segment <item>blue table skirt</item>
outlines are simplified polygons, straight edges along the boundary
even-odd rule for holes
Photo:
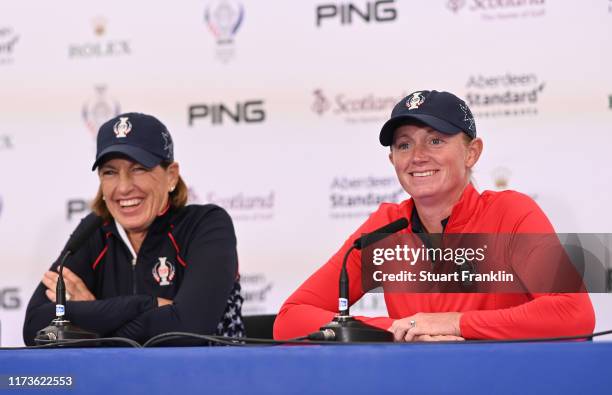
[[[397,391],[402,394],[455,393],[488,394],[596,394],[612,394],[612,342],[574,342],[570,343],[456,344],[416,344],[394,345],[237,347],[127,349],[123,348],[19,350],[0,351],[0,375],[14,374],[22,376],[43,375],[71,375],[75,381],[73,389],[57,389],[50,392],[105,394],[132,393],[160,393],[176,395],[185,393],[238,394],[266,393],[289,394],[347,393],[370,394],[391,393]],[[28,393],[41,392],[32,388]]]

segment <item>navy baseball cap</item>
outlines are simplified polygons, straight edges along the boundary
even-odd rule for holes
[[[99,128],[97,139],[97,150],[96,159],[93,165],[92,171],[101,165],[105,157],[110,154],[122,154],[148,168],[152,168],[164,161],[173,162],[173,143],[169,132],[164,124],[156,118],[150,115],[139,113],[126,113],[117,116],[106,122]]]
[[[415,91],[396,104],[391,114],[391,118],[383,125],[379,137],[380,143],[384,146],[392,145],[395,130],[402,125],[409,124],[415,120],[443,133],[452,135],[463,132],[472,138],[476,138],[476,127],[473,115],[465,102],[450,92],[431,90]]]

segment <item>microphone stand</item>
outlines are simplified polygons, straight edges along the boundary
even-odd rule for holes
[[[356,240],[344,256],[339,282],[339,312],[331,322],[320,328],[320,332],[325,340],[344,342],[393,342],[393,333],[364,323],[356,319],[350,315],[349,298],[349,282],[347,270],[347,260],[351,252],[355,249],[361,249],[362,245],[361,240]]]
[[[62,257],[60,263],[58,270],[59,275],[56,287],[56,317],[51,321],[50,325],[38,331],[34,341],[38,345],[53,343],[60,344],[62,340],[89,339],[95,339],[100,338],[98,334],[84,330],[74,325],[65,317],[66,295],[66,291],[63,276],[63,268],[66,261],[73,251],[67,250]]]

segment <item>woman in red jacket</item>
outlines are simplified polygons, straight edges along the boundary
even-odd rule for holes
[[[391,147],[389,158],[396,171],[399,181],[411,198],[399,204],[384,203],[348,239],[336,254],[297,289],[284,303],[275,322],[274,338],[285,339],[307,335],[332,320],[337,310],[338,280],[344,254],[358,237],[402,217],[409,218],[408,233],[555,233],[552,225],[536,203],[526,195],[512,191],[478,193],[469,181],[471,170],[478,160],[483,148],[482,140],[477,137],[474,119],[466,103],[451,93],[432,90],[414,92],[398,103],[380,133],[380,144]],[[393,332],[396,341],[425,341],[479,339],[499,339],[564,336],[591,333],[594,328],[594,312],[588,293],[498,293],[494,294],[472,293],[386,293],[385,299],[389,317],[356,317],[366,323]],[[348,257],[347,266],[351,305],[363,296],[361,280],[361,253],[357,250]]]

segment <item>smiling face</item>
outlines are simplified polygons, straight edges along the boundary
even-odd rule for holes
[[[477,138],[467,143],[463,133],[452,135],[443,134],[430,127],[424,125],[410,124],[396,128],[389,158],[394,167],[401,185],[416,201],[425,202],[425,201],[458,200],[469,179],[469,170],[477,161],[482,150],[482,141]]]
[[[133,233],[146,232],[155,218],[165,210],[168,204],[168,195],[178,182],[179,169],[177,163],[173,163],[165,169],[158,165],[150,169],[130,160],[117,158],[106,161],[99,169],[99,175],[101,190],[106,205],[110,213],[125,229],[128,234]]]

